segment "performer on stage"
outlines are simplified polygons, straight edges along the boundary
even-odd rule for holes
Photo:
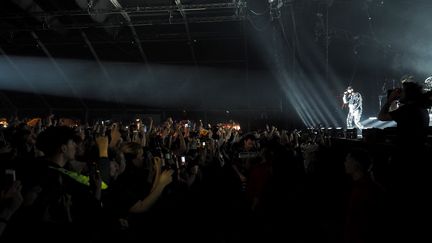
[[[431,102],[432,86],[432,76],[431,76],[426,79],[425,79],[424,83],[423,90],[426,94],[425,94],[428,98],[429,96],[429,103]],[[430,106],[428,109],[428,112],[430,115],[432,114],[432,109]],[[431,116],[430,117],[430,124],[432,121],[432,116]]]
[[[426,80],[425,78],[424,84],[424,88],[423,86],[424,91],[432,91],[432,76],[428,77]]]
[[[344,105],[348,105],[349,111],[347,117],[347,128],[349,129],[354,128],[352,123],[354,122],[355,126],[359,129],[363,129],[363,125],[360,122],[360,120],[362,112],[362,97],[360,93],[358,92],[354,92],[353,88],[349,85],[347,89],[344,93],[343,97],[343,101]]]

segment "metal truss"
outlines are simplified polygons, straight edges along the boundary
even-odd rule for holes
[[[25,21],[32,18],[48,19],[55,17],[67,16],[73,18],[79,18],[82,20],[83,16],[100,15],[126,15],[130,17],[130,21],[108,22],[100,23],[90,20],[82,21],[77,21],[73,24],[63,24],[59,26],[50,25],[46,23],[40,22],[33,24],[25,24],[20,27],[4,25],[0,25],[0,30],[17,32],[22,31],[67,30],[97,28],[116,28],[125,26],[134,27],[153,25],[185,24],[185,19],[183,15],[187,14],[187,23],[209,23],[235,21],[242,21],[246,19],[246,2],[243,0],[233,0],[233,2],[225,3],[197,4],[184,4],[181,9],[176,5],[157,6],[114,9],[95,10],[91,9],[85,10],[74,10],[43,12],[30,12],[31,15],[25,14],[12,14],[0,16],[0,21],[15,20]]]
[[[53,17],[67,16],[71,17],[76,16],[85,16],[93,14],[102,14],[104,15],[121,14],[124,12],[132,16],[152,17],[159,15],[165,15],[174,12],[179,12],[177,5],[167,5],[163,6],[133,7],[118,9],[98,9],[76,10],[70,10],[43,12],[31,12],[31,15],[34,16],[46,18]],[[216,10],[236,10],[240,8],[246,8],[246,3],[243,1],[237,1],[239,2],[222,3],[200,4],[183,4],[183,11],[188,12],[201,12]],[[3,19],[20,19],[25,18],[30,16],[21,14],[14,13],[12,14],[0,16],[0,20]]]

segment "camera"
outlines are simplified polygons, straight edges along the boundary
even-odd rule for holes
[[[399,95],[398,94],[398,98],[399,98],[401,91],[401,89],[399,88],[395,88],[397,89],[391,89],[387,90],[387,100],[389,98],[391,94],[395,91],[397,91]]]

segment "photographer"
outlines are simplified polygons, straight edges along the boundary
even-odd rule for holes
[[[150,212],[158,202],[164,190],[172,181],[172,175],[174,171],[169,169],[162,171],[162,159],[159,157],[153,157],[149,151],[144,151],[143,147],[139,143],[129,142],[121,146],[121,151],[124,155],[126,163],[125,171],[110,185],[109,194],[104,202],[105,207],[109,210],[114,220],[114,229],[117,230],[120,228],[130,228],[127,232],[128,236],[133,238],[145,236],[138,229],[141,227],[149,227],[153,219]]]
[[[415,148],[423,147],[427,137],[429,121],[428,112],[426,108],[428,104],[425,99],[425,95],[423,94],[421,85],[414,82],[402,82],[402,88],[391,91],[386,102],[379,113],[377,118],[381,121],[395,121],[397,124],[397,142],[400,146],[401,144]]]
[[[427,101],[427,93],[422,93],[422,86],[412,81],[404,81],[401,89],[396,89],[390,92],[387,103],[383,106],[377,118],[382,121],[387,121],[394,120],[397,124],[396,150],[394,150],[389,163],[391,167],[390,180],[391,190],[391,200],[396,203],[391,207],[398,210],[397,219],[398,223],[392,225],[394,232],[399,232],[398,239],[405,237],[411,241],[416,241],[413,236],[417,239],[422,239],[427,236],[426,231],[422,229],[423,225],[422,221],[417,220],[419,215],[423,215],[430,207],[431,202],[426,192],[430,187],[430,163],[426,149],[425,143],[427,138],[428,130],[429,118],[426,106],[430,105]]]

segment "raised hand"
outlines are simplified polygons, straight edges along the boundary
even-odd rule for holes
[[[171,183],[172,181],[172,176],[174,172],[174,170],[166,170],[162,172],[159,178],[158,185],[164,187]]]
[[[102,157],[108,157],[108,137],[104,136],[97,136],[95,139],[95,141],[99,151],[99,156]]]
[[[155,157],[153,158],[154,168],[156,172],[156,174],[159,174],[161,170],[163,163],[162,159],[159,157]]]
[[[117,146],[121,141],[121,134],[119,130],[119,127],[117,123],[113,123],[111,129],[111,141],[109,145],[109,147],[113,148]]]

